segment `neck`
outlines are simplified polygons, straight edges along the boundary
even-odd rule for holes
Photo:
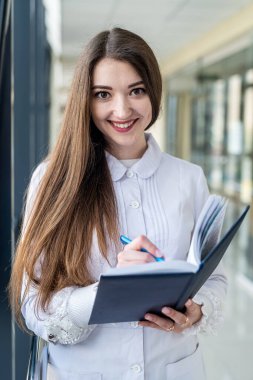
[[[112,147],[111,147],[107,149],[110,154],[111,154],[119,160],[138,159],[142,157],[145,152],[147,148],[147,144],[146,142],[145,146],[140,149],[133,151],[131,148],[127,149],[112,149]]]

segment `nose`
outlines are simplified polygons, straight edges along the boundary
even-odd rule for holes
[[[132,109],[130,101],[126,96],[121,95],[116,97],[115,98],[113,106],[113,114],[116,119],[117,117],[117,120],[126,120],[130,117],[132,113]]]

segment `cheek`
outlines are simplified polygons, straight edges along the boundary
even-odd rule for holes
[[[136,109],[137,113],[138,112],[143,116],[146,118],[147,118],[152,114],[152,110],[151,103],[148,101],[146,100],[141,102],[136,105],[135,105],[132,107]]]
[[[92,104],[94,105],[91,105],[91,114],[94,121],[94,122],[97,121],[102,120],[103,116],[103,111],[100,106],[96,104],[97,105]]]
[[[148,101],[145,105],[144,111],[145,110],[146,117],[150,122],[152,118],[152,106],[150,101]]]

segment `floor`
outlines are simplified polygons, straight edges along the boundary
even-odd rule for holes
[[[244,259],[253,256],[253,252],[249,252],[249,245],[245,244],[245,238],[252,227],[252,222],[248,216],[235,239],[232,243],[224,258],[224,265],[229,283],[227,302],[225,308],[225,319],[224,323],[218,332],[218,336],[202,336],[201,338],[203,352],[206,365],[207,375],[208,380],[253,380],[253,282],[249,281],[247,274],[252,269],[247,267],[249,261]]]

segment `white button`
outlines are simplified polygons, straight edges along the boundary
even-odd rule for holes
[[[134,175],[133,171],[129,170],[127,170],[126,175],[129,179],[130,178],[134,176]]]
[[[131,201],[130,205],[132,208],[136,208],[135,209],[140,207],[140,203],[137,201]]]
[[[131,366],[131,369],[136,373],[140,373],[142,370],[141,366],[138,364],[133,364],[135,365]]]
[[[130,322],[130,326],[134,328],[137,328],[138,326],[138,322],[136,321],[134,322]]]

